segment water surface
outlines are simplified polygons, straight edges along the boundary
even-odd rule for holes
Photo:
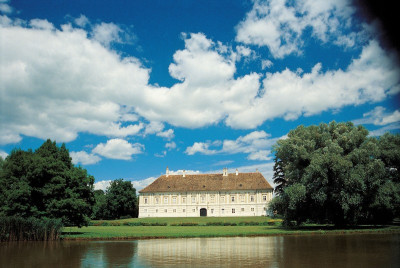
[[[325,267],[399,267],[400,259],[400,234],[359,234],[355,235],[320,235],[298,236],[253,237],[209,238],[165,239],[138,240],[128,241],[76,241],[50,242],[24,242],[0,243],[0,267],[162,267]]]

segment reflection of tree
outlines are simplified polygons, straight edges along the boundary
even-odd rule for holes
[[[8,243],[1,243],[0,248],[0,267],[19,267],[23,268],[25,267],[29,268],[40,267],[80,267],[82,258],[86,252],[88,247],[88,242],[13,242]]]
[[[106,263],[105,267],[122,267],[133,266],[134,256],[137,250],[137,241],[120,241],[116,242],[104,242],[103,244],[104,256],[104,260]]]

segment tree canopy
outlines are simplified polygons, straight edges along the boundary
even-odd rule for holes
[[[400,136],[387,133],[379,138],[368,137],[368,131],[362,126],[355,126],[351,123],[332,123],[308,127],[300,126],[289,132],[288,137],[277,142],[273,149],[275,154],[274,182],[278,185],[275,190],[277,195],[269,207],[283,216],[287,224],[294,222],[298,224],[308,220],[323,223],[332,223],[339,225],[366,223],[383,223],[391,220],[396,216],[400,216]]]
[[[52,140],[47,140],[34,152],[31,150],[25,151],[18,149],[13,150],[0,167],[0,185],[2,185],[0,192],[0,215],[7,216],[16,216],[41,218],[45,217],[62,219],[63,224],[67,226],[82,226],[88,224],[94,202],[93,188],[94,178],[87,174],[86,170],[80,167],[75,167],[64,144],[59,147]]]
[[[95,219],[118,219],[122,217],[138,217],[138,202],[136,194],[136,189],[132,185],[131,181],[124,181],[123,179],[119,179],[111,182],[105,193],[101,190],[96,190],[95,193],[96,200],[96,204],[94,208],[94,212],[92,217]]]

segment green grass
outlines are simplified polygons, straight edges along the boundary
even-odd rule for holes
[[[69,240],[94,239],[132,239],[155,238],[173,238],[196,237],[211,237],[234,236],[257,236],[280,235],[307,234],[372,233],[400,233],[400,226],[359,226],[355,228],[347,229],[336,229],[330,225],[306,225],[300,228],[294,229],[285,229],[280,224],[280,220],[276,221],[275,225],[259,225],[245,226],[239,224],[245,222],[257,222],[260,224],[273,220],[265,217],[226,217],[224,218],[159,218],[131,219],[112,221],[94,221],[93,224],[97,224],[106,222],[111,226],[92,226],[80,228],[74,227],[69,227],[64,229],[63,239]],[[167,226],[125,226],[123,222],[163,223],[167,223]],[[222,222],[231,224],[234,223],[238,226],[205,226],[210,222]],[[182,223],[197,223],[199,226],[173,226]]]

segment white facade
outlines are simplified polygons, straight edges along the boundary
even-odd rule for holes
[[[264,190],[243,190],[221,191],[202,191],[178,192],[141,193],[139,197],[139,218],[152,217],[198,217],[202,216],[213,217],[244,216],[266,216],[268,203],[272,200],[272,189]]]

